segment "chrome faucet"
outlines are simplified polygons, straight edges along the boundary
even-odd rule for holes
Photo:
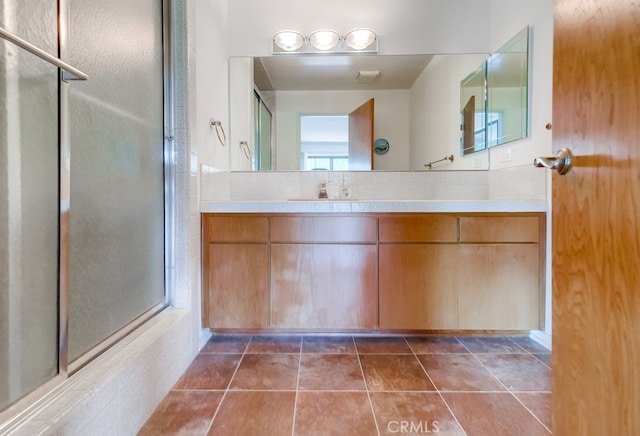
[[[326,186],[328,184],[325,182],[321,182],[318,197],[320,199],[327,199],[328,197]]]

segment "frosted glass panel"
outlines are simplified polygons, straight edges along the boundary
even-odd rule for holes
[[[58,69],[8,42],[0,41],[0,176],[0,410],[20,398],[57,374],[57,339],[58,209]],[[20,1],[0,1],[0,19],[5,29],[51,53],[57,53],[57,1],[22,0]]]
[[[163,118],[162,2],[158,0],[70,0],[71,21],[70,30],[71,63],[78,66],[90,76],[89,81],[72,83],[70,95],[71,169],[69,347],[69,357],[72,361],[161,301],[164,296]]]

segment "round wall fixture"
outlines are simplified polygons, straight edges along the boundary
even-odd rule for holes
[[[374,150],[376,154],[386,154],[389,150],[390,146],[389,142],[385,139],[383,138],[379,138],[381,139],[377,139],[374,143]]]

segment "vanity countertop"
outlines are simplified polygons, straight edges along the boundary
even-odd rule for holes
[[[434,213],[441,212],[451,213],[498,212],[548,212],[548,203],[543,200],[407,200],[403,201],[361,200],[341,201],[323,200],[297,200],[293,201],[206,201],[200,203],[200,213],[359,213],[430,212]]]

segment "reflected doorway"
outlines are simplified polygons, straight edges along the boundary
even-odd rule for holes
[[[300,169],[305,170],[349,170],[349,114],[302,114],[300,118]]]

